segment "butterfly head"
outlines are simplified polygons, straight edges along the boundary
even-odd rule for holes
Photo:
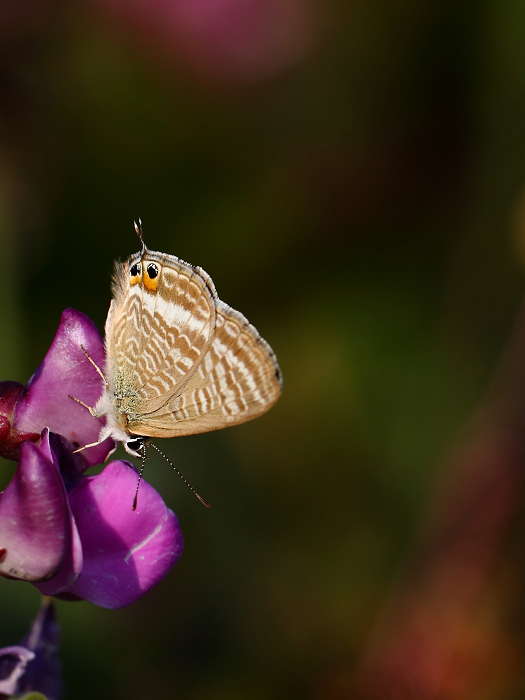
[[[127,440],[122,443],[127,453],[141,460],[144,456],[145,448],[148,441],[146,437],[140,436],[130,436]]]

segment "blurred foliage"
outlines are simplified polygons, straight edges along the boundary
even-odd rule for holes
[[[207,513],[155,454],[145,474],[181,519],[187,547],[179,564],[154,592],[127,609],[114,612],[83,604],[58,603],[68,697],[225,700],[334,699],[352,698],[351,681],[377,613],[410,548],[439,481],[441,463],[480,400],[504,346],[523,294],[525,249],[525,8],[517,1],[360,0],[300,3],[310,12],[309,34],[293,62],[241,81],[208,70],[183,51],[170,61],[156,50],[151,26],[142,32],[98,3],[25,2],[9,20],[13,30],[0,38],[0,238],[3,257],[1,377],[26,382],[50,344],[62,310],[70,305],[90,315],[102,330],[109,302],[112,261],[138,249],[132,222],[141,216],[147,245],[200,265],[212,275],[221,298],[247,315],[277,352],[284,374],[284,396],[270,413],[253,423],[219,433],[170,441],[161,447],[214,507]],[[485,640],[499,640],[512,633],[523,666],[524,614],[517,583],[525,571],[523,515],[517,514],[498,577],[479,617]],[[15,644],[39,605],[35,589],[1,579],[2,611],[0,645]],[[495,656],[490,698],[522,697],[525,679]],[[14,465],[3,463],[2,482],[8,481]]]

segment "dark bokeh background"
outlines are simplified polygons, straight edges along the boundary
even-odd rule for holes
[[[2,379],[28,380],[51,342],[62,310],[70,305],[90,315],[102,330],[109,302],[112,263],[138,250],[132,221],[141,216],[147,245],[200,265],[212,275],[221,298],[247,315],[276,351],[284,373],[284,396],[269,414],[252,423],[218,433],[163,442],[162,448],[214,507],[206,512],[163,461],[152,455],[145,475],[180,517],[187,547],[178,565],[152,593],[117,613],[82,604],[57,603],[63,631],[62,655],[69,699],[340,700],[353,697],[500,700],[525,696],[525,519],[524,515],[525,355],[520,307],[525,287],[525,6],[517,0],[170,0],[87,0],[73,4],[52,0],[23,0],[0,8],[0,366]],[[22,639],[40,601],[30,585],[0,579],[0,647]],[[4,461],[0,474],[5,485],[15,465]]]

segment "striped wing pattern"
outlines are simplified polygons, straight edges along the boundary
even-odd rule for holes
[[[114,296],[106,324],[107,367],[106,374],[119,422],[129,434],[152,437],[169,437],[209,431],[250,420],[267,410],[279,397],[281,385],[280,371],[272,350],[242,315],[219,300],[211,279],[202,269],[193,267],[173,256],[146,250],[117,266],[114,284]],[[151,262],[159,269],[156,282],[149,279],[146,271]],[[138,266],[141,270],[141,276],[129,276]]]
[[[219,301],[214,339],[194,374],[183,387],[182,391],[174,396],[161,408],[144,416],[140,420],[130,423],[130,429],[134,434],[169,437],[186,435],[209,431],[251,420],[269,409],[279,397],[281,388],[280,371],[271,348],[261,337],[253,326],[239,313]]]

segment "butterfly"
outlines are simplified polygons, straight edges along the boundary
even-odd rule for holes
[[[144,243],[140,221],[135,227],[143,248],[123,263],[116,262],[113,280],[113,295],[105,326],[106,361],[104,371],[100,370],[86,353],[104,381],[103,393],[94,408],[87,407],[94,416],[106,416],[106,424],[102,429],[97,444],[109,437],[121,442],[128,453],[144,460],[146,445],[150,438],[184,436],[211,431],[246,422],[266,412],[279,398],[282,386],[282,375],[274,353],[269,345],[243,315],[219,299],[212,280],[202,268],[194,267],[175,256],[149,250]]]

